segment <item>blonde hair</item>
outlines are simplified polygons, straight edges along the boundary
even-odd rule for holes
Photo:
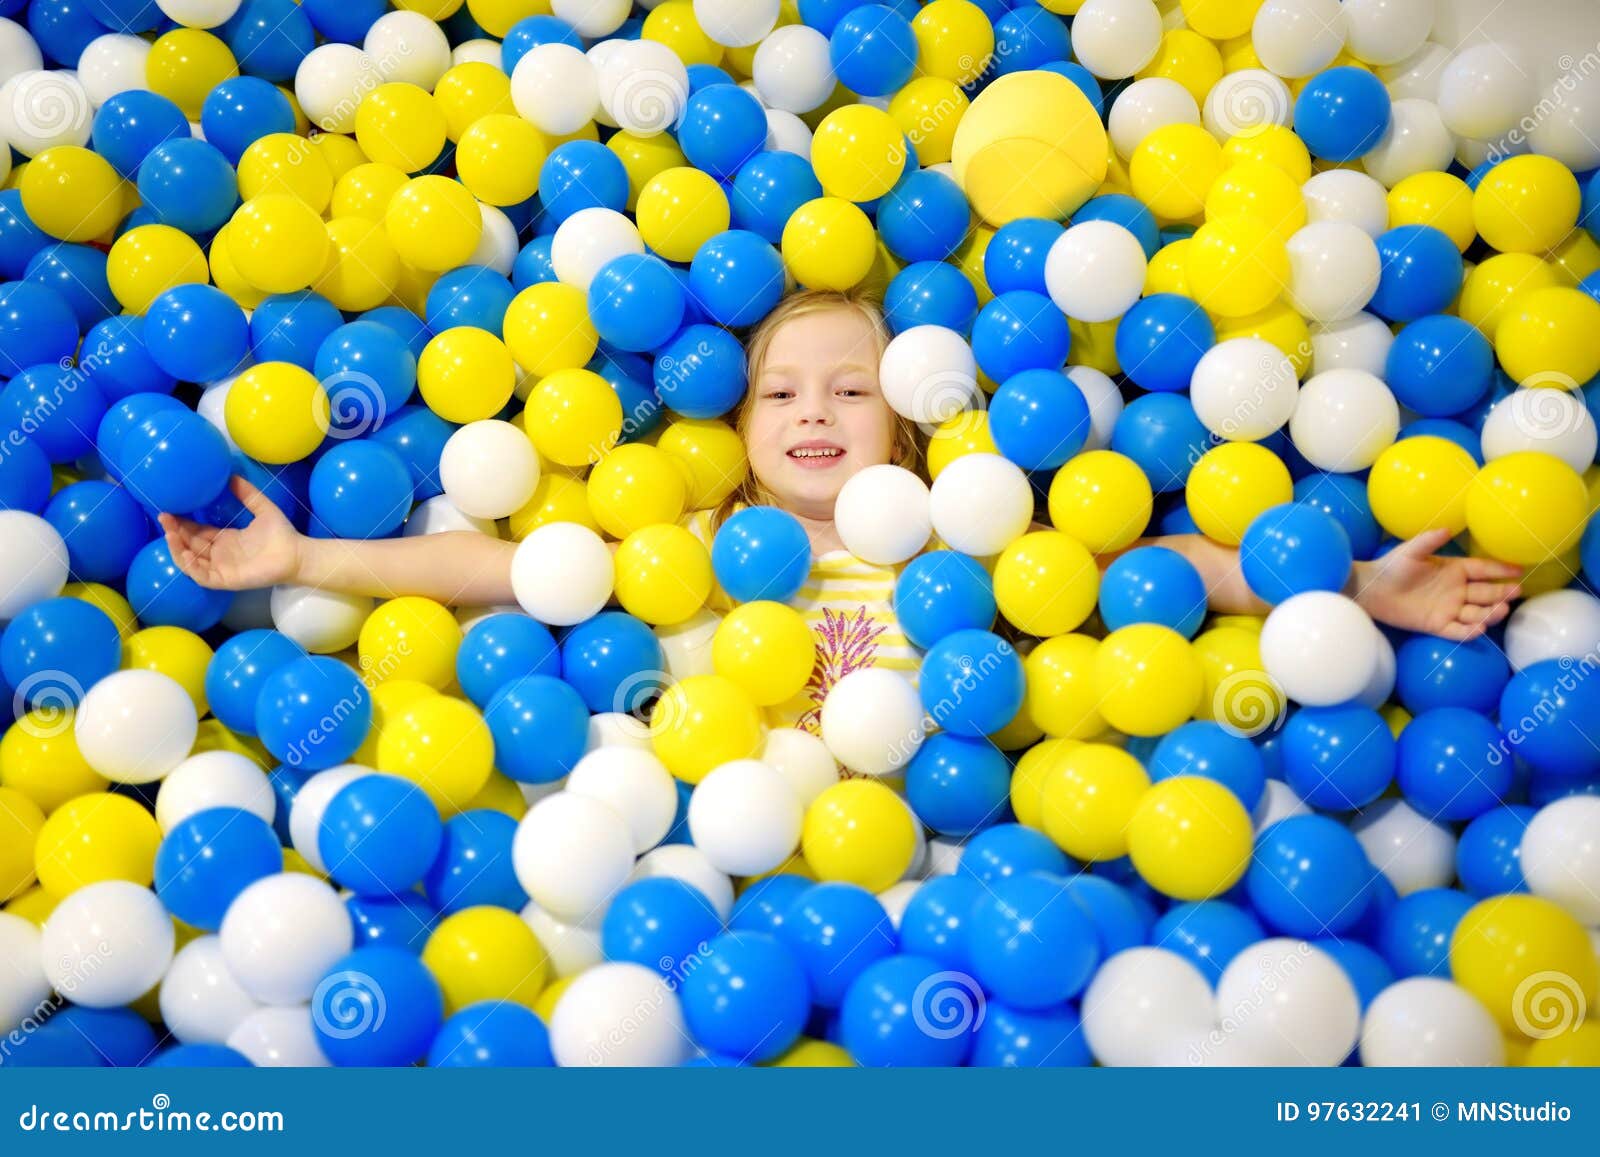
[[[733,424],[742,441],[748,444],[748,431],[757,382],[773,338],[784,325],[799,318],[834,311],[855,312],[873,330],[880,356],[893,337],[876,299],[861,289],[844,290],[806,290],[787,297],[752,330],[746,341],[747,391],[735,414]],[[890,463],[921,475],[923,458],[922,431],[911,420],[896,412],[894,418]],[[753,470],[747,470],[742,483],[719,504],[712,517],[712,529],[718,528],[735,511],[746,505],[780,505],[774,495],[759,481]]]

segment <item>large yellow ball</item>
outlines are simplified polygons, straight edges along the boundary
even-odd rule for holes
[[[1208,194],[1223,172],[1222,146],[1212,134],[1198,125],[1176,123],[1163,126],[1147,134],[1135,148],[1129,162],[1129,176],[1135,195],[1160,217],[1175,219],[1190,217],[1205,207]]]
[[[1426,435],[1400,440],[1381,452],[1368,473],[1368,498],[1375,518],[1387,533],[1406,540],[1432,528],[1448,528],[1454,535],[1467,527],[1466,496],[1478,469],[1471,455],[1457,444],[1441,437]]]
[[[538,527],[553,522],[575,522],[599,533],[602,529],[594,519],[588,500],[585,483],[580,479],[551,470],[543,470],[533,495],[523,507],[509,516],[508,523],[512,539],[519,542]]]
[[[1508,894],[1484,899],[1463,914],[1450,939],[1450,972],[1455,982],[1473,994],[1494,1016],[1504,1032],[1513,1037],[1537,1037],[1577,1020],[1580,1008],[1593,1008],[1600,993],[1600,969],[1591,939],[1581,923],[1554,902],[1536,896]]]
[[[1146,623],[1127,626],[1112,632],[1102,642],[1094,655],[1093,682],[1100,712],[1111,726],[1129,735],[1150,736],[1165,734],[1192,717],[1204,691],[1204,676],[1189,641],[1170,628]]]
[[[403,261],[424,270],[439,272],[467,263],[479,244],[482,234],[482,216],[472,193],[458,182],[439,175],[424,175],[413,179],[393,196],[386,209],[385,222],[391,241]]]
[[[1025,534],[1010,543],[1000,554],[994,566],[994,592],[999,611],[1012,625],[1029,634],[1043,638],[1074,630],[1092,614],[1098,597],[1099,572],[1093,557],[1078,540],[1060,531],[1039,531]]]
[[[1265,225],[1270,233],[1285,242],[1307,222],[1307,211],[1299,184],[1279,167],[1262,161],[1248,161],[1227,167],[1210,188],[1205,200],[1205,213],[1208,220],[1218,220],[1242,215]]]
[[[781,251],[785,265],[797,281],[806,288],[843,291],[858,285],[870,272],[877,253],[877,238],[871,221],[858,206],[844,199],[826,196],[804,203],[791,215],[782,232]]]
[[[607,148],[620,158],[628,177],[629,193],[626,208],[630,213],[635,211],[643,189],[652,179],[668,170],[686,166],[687,161],[682,151],[670,135],[665,133],[647,137],[624,131],[613,133],[606,143]]]
[[[35,851],[36,871],[41,886],[54,895],[64,897],[86,884],[110,880],[125,880],[148,887],[153,881],[156,854],[163,836],[152,814],[130,797],[102,792],[83,795],[62,804],[51,813],[38,832]]]
[[[483,117],[498,114],[513,114],[515,110],[511,97],[509,76],[498,67],[483,61],[465,61],[447,70],[435,85],[433,95],[445,117],[447,135],[450,140],[459,141],[473,123]]]
[[[644,185],[638,196],[636,217],[641,237],[650,249],[668,261],[689,262],[709,238],[729,229],[730,211],[727,195],[713,176],[698,169],[681,165],[657,174]]]
[[[435,695],[413,702],[392,719],[385,719],[377,745],[377,769],[410,780],[423,790],[446,817],[462,810],[482,791],[493,769],[494,746],[490,731],[479,712],[466,701],[443,695]]]
[[[151,45],[145,60],[145,81],[150,89],[177,104],[190,121],[199,122],[205,99],[218,84],[239,74],[237,61],[225,42],[209,32],[179,27],[158,37]]]
[[[888,111],[903,132],[912,142],[919,164],[926,166],[950,161],[957,128],[970,103],[964,92],[952,81],[935,76],[923,76],[909,82],[891,98]]]
[[[1195,232],[1185,256],[1188,284],[1202,306],[1213,313],[1232,318],[1247,316],[1268,307],[1283,291],[1289,279],[1289,264],[1285,240],[1266,225],[1250,217],[1236,215],[1208,221]]]
[[[805,859],[820,880],[851,883],[875,893],[883,891],[900,878],[910,865],[916,848],[914,821],[910,809],[883,783],[870,779],[850,779],[828,787],[806,809],[800,845]]]
[[[418,363],[418,386],[424,401],[435,413],[451,422],[464,423],[491,418],[501,410],[511,398],[515,387],[515,367],[504,343],[487,331],[469,325],[446,330],[434,336],[425,347]]]
[[[368,162],[355,166],[339,177],[332,190],[329,210],[333,220],[350,217],[361,217],[380,224],[384,222],[388,206],[394,195],[407,185],[409,179],[405,173],[391,165]]]
[[[242,154],[238,167],[240,195],[246,201],[265,194],[277,194],[293,196],[301,200],[314,212],[320,214],[328,207],[335,180],[326,160],[320,151],[310,146],[304,138],[293,133],[274,133],[258,138]]]
[[[1428,171],[1414,174],[1403,179],[1390,189],[1387,196],[1390,229],[1406,225],[1426,225],[1445,233],[1464,254],[1477,237],[1473,211],[1474,194],[1464,181],[1452,174]]]
[[[491,205],[508,206],[526,201],[537,192],[540,172],[549,149],[545,137],[534,125],[518,116],[505,113],[496,113],[479,118],[461,135],[456,152],[456,167],[462,183],[479,199]]]
[[[1253,837],[1251,819],[1236,795],[1217,781],[1197,776],[1178,776],[1152,785],[1136,807],[1127,828],[1129,855],[1141,878],[1163,894],[1185,901],[1203,900],[1225,892],[1240,880],[1249,864]]]
[[[806,686],[816,661],[816,638],[800,612],[777,602],[756,601],[736,607],[724,618],[713,637],[712,658],[715,671],[741,687],[758,706],[775,706],[792,698]]]
[[[1493,339],[1500,364],[1513,380],[1524,386],[1549,386],[1571,390],[1583,385],[1600,372],[1600,342],[1593,336],[1600,331],[1600,301],[1575,288],[1556,286],[1519,294],[1508,302]]]
[[[1058,470],[1051,484],[1047,503],[1053,527],[1077,540],[1094,554],[1110,553],[1130,545],[1144,533],[1152,513],[1153,495],[1148,478],[1135,462],[1125,456],[1109,450],[1095,450],[1078,454]]]
[[[721,62],[725,48],[709,36],[696,18],[691,0],[668,0],[653,9],[645,19],[640,34],[643,39],[658,41],[670,47],[686,66],[699,64],[715,66]]]
[[[289,362],[266,362],[250,367],[234,381],[225,399],[224,415],[229,434],[244,453],[262,463],[280,465],[304,459],[320,445],[329,427],[330,414],[328,397],[320,382],[308,371]]]
[[[760,710],[737,684],[720,675],[693,675],[670,685],[652,709],[649,726],[653,751],[679,780],[695,785],[717,766],[733,760],[751,757],[760,749],[763,733]]]
[[[709,552],[703,543],[685,528],[670,524],[656,524],[633,532],[625,538],[615,553],[615,592],[623,609],[653,626],[668,626],[683,622],[703,606],[714,584]]]
[[[587,481],[589,508],[595,520],[610,536],[619,539],[645,527],[661,523],[676,524],[684,514],[687,498],[687,485],[683,471],[672,457],[658,447],[635,443],[616,447],[594,466]]]
[[[514,911],[480,905],[443,918],[426,941],[420,958],[438,983],[443,994],[446,1017],[482,1001],[508,1002],[532,1009],[548,978],[548,953],[528,924]]]
[[[571,467],[582,467],[599,461],[612,450],[620,436],[623,422],[622,405],[615,391],[600,375],[585,369],[562,369],[551,374],[538,384],[528,398],[525,416],[526,429],[542,459]]]
[[[1581,190],[1572,172],[1552,157],[1531,154],[1507,158],[1484,173],[1473,194],[1472,207],[1476,230],[1490,246],[1502,252],[1540,253],[1556,247],[1576,225],[1581,205]]]
[[[1264,0],[1180,0],[1184,20],[1197,34],[1212,40],[1224,40],[1242,36],[1251,31],[1254,17]]]
[[[1292,501],[1293,483],[1288,469],[1273,451],[1253,443],[1229,442],[1207,451],[1194,466],[1186,484],[1185,495],[1189,513],[1203,534],[1226,545],[1237,546],[1252,522],[1268,508]]]
[[[475,22],[494,38],[503,38],[516,23],[527,17],[537,15],[549,15],[553,12],[550,0],[466,0],[466,5]]]
[[[518,365],[529,374],[542,378],[559,370],[584,367],[593,356],[598,346],[598,334],[589,318],[584,291],[556,281],[530,285],[515,297],[508,308],[503,323],[504,339]]]
[[[669,423],[657,440],[658,447],[685,465],[690,480],[686,507],[692,510],[705,509],[717,505],[742,484],[748,473],[748,463],[743,441],[731,427],[717,419],[679,419]]]
[[[329,256],[329,241],[326,223],[302,201],[286,194],[264,194],[245,202],[228,222],[226,241],[233,268],[254,287],[269,293],[290,293],[309,287],[325,269]]]
[[[1128,853],[1128,825],[1151,781],[1140,762],[1121,748],[1101,743],[1078,743],[1065,752],[1041,786],[1043,829],[1060,848],[1077,859],[1088,861],[1116,859]]]
[[[1031,719],[1049,736],[1077,740],[1092,738],[1106,730],[1106,722],[1099,709],[1094,679],[1094,665],[1100,642],[1085,634],[1067,633],[1043,641],[1028,654],[1024,664],[1026,680],[1026,708]]]
[[[1493,558],[1526,566],[1537,565],[1570,550],[1582,534],[1590,513],[1587,491],[1580,476],[1565,462],[1551,455],[1536,451],[1520,451],[1495,459],[1478,470],[1466,494],[1466,522],[1475,544]]]
[[[182,231],[167,225],[151,224],[130,229],[115,241],[108,254],[106,272],[110,289],[121,305],[130,313],[143,313],[156,297],[180,284],[206,284],[210,279],[205,255],[195,241]]]
[[[1043,785],[1060,763],[1066,752],[1077,746],[1080,741],[1065,739],[1041,739],[1028,748],[1017,761],[1011,777],[1009,797],[1017,822],[1037,830],[1043,830]]]
[[[122,216],[121,177],[108,161],[88,148],[60,144],[39,153],[28,163],[20,179],[21,203],[29,219],[43,232],[59,240],[81,243],[97,239],[113,230]]]
[[[1204,690],[1195,714],[1198,719],[1218,722],[1237,733],[1253,735],[1266,731],[1280,718],[1287,705],[1283,692],[1265,670],[1260,657],[1260,633],[1258,619],[1256,628],[1219,624],[1197,636],[1191,646],[1204,674]]]
[[[462,636],[460,624],[446,607],[430,599],[412,596],[389,599],[380,605],[368,616],[361,629],[358,641],[359,662],[364,676],[372,684],[394,679],[413,680],[442,691],[455,680],[456,658]]]

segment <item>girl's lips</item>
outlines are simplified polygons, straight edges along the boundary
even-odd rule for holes
[[[797,465],[805,469],[823,470],[833,467],[842,461],[845,455],[844,449],[832,443],[817,441],[800,443],[786,451],[786,456]]]

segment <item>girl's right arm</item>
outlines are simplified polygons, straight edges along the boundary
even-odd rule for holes
[[[448,605],[485,606],[515,602],[510,567],[518,544],[469,531],[370,541],[314,538],[299,534],[274,503],[245,479],[235,476],[230,487],[253,518],[243,529],[221,529],[168,513],[159,516],[174,561],[183,572],[208,589],[241,590],[293,583],[333,592],[386,598],[404,595],[427,597]]]

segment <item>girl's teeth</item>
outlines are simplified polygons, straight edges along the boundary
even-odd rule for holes
[[[796,449],[790,453],[797,457],[836,457],[841,451],[830,449]]]

